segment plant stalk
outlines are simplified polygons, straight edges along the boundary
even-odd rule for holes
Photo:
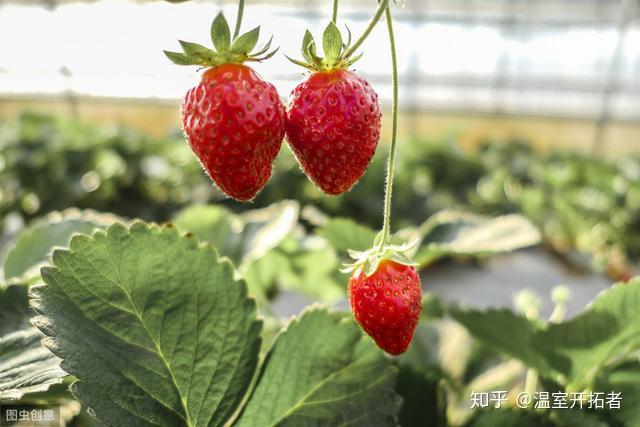
[[[235,26],[234,28],[233,39],[237,38],[240,32],[242,21],[244,9],[244,0],[239,0],[238,8]]]
[[[384,215],[381,246],[390,243],[391,227],[390,228],[391,205],[397,140],[399,90],[398,67],[392,15],[388,1],[384,1],[379,4],[386,3],[385,11],[386,15],[387,30],[389,38],[389,43],[391,55],[392,67],[393,105],[392,106],[392,127],[391,144],[387,167],[384,210]]]
[[[338,8],[338,4],[339,0],[333,0],[332,23],[333,22],[335,25],[337,22]]]
[[[388,5],[389,0],[381,0],[375,13],[367,27],[360,37],[356,40],[350,48],[344,52],[344,57],[348,57],[354,53],[362,44],[371,32],[380,19],[382,15],[385,11]]]

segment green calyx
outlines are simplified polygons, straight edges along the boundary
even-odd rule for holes
[[[324,31],[322,41],[324,57],[320,57],[317,52],[316,43],[311,33],[308,29],[304,34],[301,51],[304,61],[293,59],[287,56],[290,61],[309,70],[314,72],[323,71],[329,71],[339,69],[346,69],[358,60],[363,54],[353,56],[353,49],[351,49],[351,33],[347,27],[348,36],[346,44],[343,41],[342,34],[335,24],[331,21]]]
[[[183,52],[164,51],[165,55],[174,63],[180,65],[199,65],[205,67],[214,67],[229,63],[241,64],[247,61],[263,61],[273,56],[278,49],[268,52],[271,46],[272,38],[262,47],[254,51],[259,39],[260,27],[255,28],[237,37],[232,40],[229,26],[221,11],[213,21],[211,28],[211,39],[215,50],[198,44],[179,40]]]
[[[379,232],[372,247],[365,251],[357,251],[349,250],[350,257],[354,259],[354,263],[345,264],[340,271],[344,273],[350,273],[361,268],[368,277],[374,274],[380,263],[386,260],[390,260],[400,264],[411,266],[419,265],[413,261],[410,256],[415,250],[418,243],[418,239],[414,240],[410,242],[398,245],[388,242],[382,243],[383,239],[383,233]]]

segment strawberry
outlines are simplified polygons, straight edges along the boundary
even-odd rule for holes
[[[330,23],[325,30],[323,37],[324,59],[317,56],[314,38],[308,30],[303,38],[302,53],[306,62],[289,59],[313,72],[306,81],[297,86],[292,93],[288,108],[286,123],[287,140],[301,167],[313,183],[327,194],[338,195],[347,191],[362,177],[376,150],[380,134],[381,116],[377,94],[366,80],[346,69],[361,56],[351,57],[353,50],[349,47],[350,40],[343,46],[341,34],[334,23]]]
[[[390,259],[380,261],[374,273],[367,276],[362,268],[355,270],[349,281],[349,299],[352,311],[356,320],[368,335],[372,337],[378,346],[389,354],[396,355],[405,352],[411,341],[418,322],[422,306],[421,293],[421,282],[414,266],[399,263]]]
[[[270,42],[258,52],[250,54],[259,39],[259,27],[231,41],[229,27],[223,15],[219,13],[212,25],[212,39],[216,51],[194,43],[180,41],[184,53],[164,52],[172,61],[181,65],[199,65],[209,68],[203,75],[200,83],[187,92],[182,108],[183,129],[189,144],[213,182],[227,195],[240,201],[250,201],[262,189],[271,176],[272,164],[280,150],[285,132],[285,108],[274,86],[264,80],[250,67],[242,64],[246,61],[261,61],[273,55],[275,51],[261,57],[269,48]]]
[[[294,88],[288,110],[286,123],[287,139],[302,168],[311,180],[324,192],[331,195],[339,195],[349,190],[363,175],[376,150],[380,133],[381,115],[377,95],[368,82],[354,73],[343,69],[313,73],[305,82]]]

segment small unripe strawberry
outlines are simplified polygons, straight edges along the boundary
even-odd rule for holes
[[[371,336],[379,347],[390,354],[397,355],[406,351],[412,339],[416,327],[418,323],[422,305],[421,281],[416,270],[413,266],[405,265],[389,259],[380,262],[374,273],[367,276],[361,267],[354,271],[349,281],[349,300],[354,317],[367,334]]]

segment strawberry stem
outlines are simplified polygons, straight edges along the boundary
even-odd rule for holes
[[[233,38],[231,39],[235,39],[239,36],[242,21],[244,9],[244,0],[239,0],[237,16],[235,25],[234,30]]]
[[[333,0],[333,8],[332,17],[332,21],[335,25],[337,22],[338,8],[338,4],[339,0]]]
[[[382,238],[380,242],[380,249],[386,244],[390,243],[390,215],[394,173],[397,140],[398,108],[399,100],[398,91],[399,84],[397,59],[395,41],[392,16],[388,1],[384,1],[379,4],[386,3],[385,11],[386,15],[387,30],[389,37],[389,43],[391,55],[392,67],[393,100],[392,109],[392,131],[390,152],[388,160],[386,179],[385,199],[384,206],[384,218],[382,234]]]
[[[371,32],[380,19],[385,10],[388,6],[389,0],[380,0],[379,3],[378,8],[375,14],[367,27],[360,37],[344,52],[343,56],[346,58],[350,57],[361,45],[365,40]]]

